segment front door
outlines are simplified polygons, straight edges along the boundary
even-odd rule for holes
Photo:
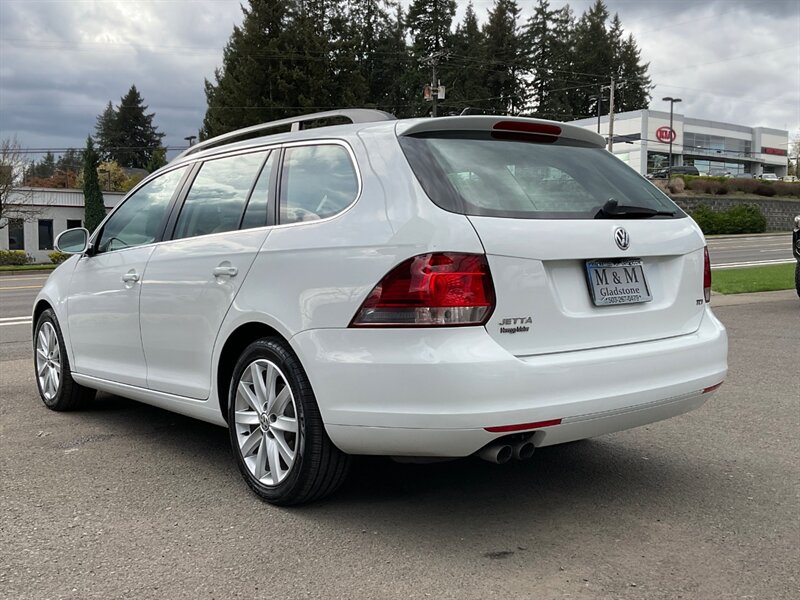
[[[146,370],[141,340],[139,317],[140,291],[147,263],[156,246],[167,218],[170,205],[186,170],[182,168],[170,171],[152,180],[137,190],[123,202],[105,222],[99,234],[94,237],[92,254],[81,258],[73,273],[68,294],[67,319],[74,359],[74,372],[103,379],[142,387],[146,387]]]

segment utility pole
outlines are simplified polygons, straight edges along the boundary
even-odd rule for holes
[[[671,179],[671,172],[673,160],[673,142],[676,136],[673,127],[673,110],[674,104],[682,101],[681,98],[665,97],[661,100],[670,102],[670,118],[669,125],[670,135],[669,150],[668,173],[668,180]]]
[[[614,100],[615,84],[615,80],[612,76],[610,87],[609,110],[609,126],[608,149],[609,153],[613,151],[614,110],[615,110]]]
[[[430,86],[426,86],[427,89],[423,99],[432,101],[432,117],[437,117],[437,99],[445,99],[445,87],[440,85],[437,75],[437,68],[439,59],[448,56],[444,50],[440,50],[425,58],[422,62],[430,62],[432,69],[432,77]]]

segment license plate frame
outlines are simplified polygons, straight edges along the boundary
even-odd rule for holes
[[[585,261],[585,270],[590,296],[595,306],[615,306],[646,303],[652,301],[652,294],[648,285],[643,262],[641,258],[627,258],[625,259],[594,259]]]

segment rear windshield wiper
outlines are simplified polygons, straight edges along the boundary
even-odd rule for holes
[[[657,216],[675,216],[675,211],[663,211],[645,207],[629,205],[619,205],[617,200],[612,198],[605,203],[594,216],[595,219],[612,218],[632,219],[635,218],[647,218]]]

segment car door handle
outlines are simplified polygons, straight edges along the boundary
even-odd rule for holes
[[[229,277],[235,277],[238,273],[238,268],[231,266],[218,266],[213,269],[213,276],[216,277],[226,276]]]
[[[138,274],[135,271],[131,271],[122,276],[122,281],[126,283],[134,283],[138,282],[140,278]]]

